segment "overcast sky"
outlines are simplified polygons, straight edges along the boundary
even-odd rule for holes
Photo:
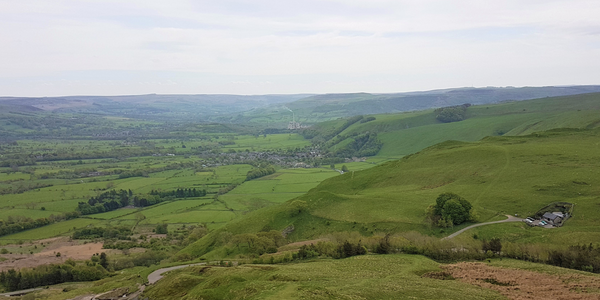
[[[221,93],[244,94],[362,92],[396,92],[470,86],[523,86],[600,84],[600,1],[482,0],[467,1],[385,0],[330,0],[326,1],[244,0],[193,1],[189,0],[0,0],[0,95],[22,96],[99,95],[162,93]]]

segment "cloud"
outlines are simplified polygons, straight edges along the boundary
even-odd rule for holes
[[[600,76],[599,48],[597,38],[600,26],[598,1],[577,0],[573,1],[481,1],[379,0],[363,1],[331,0],[281,1],[263,0],[207,1],[175,0],[171,1],[143,0],[124,1],[108,0],[0,1],[0,80],[0,86],[5,93],[26,95],[34,89],[39,96],[51,93],[70,94],[76,89],[80,93],[121,93],[178,92],[214,93],[337,92],[355,90],[386,92],[456,86],[483,85],[516,85],[592,83]],[[115,77],[111,91],[93,89],[108,73]],[[73,81],[69,86],[57,79],[66,74],[86,76],[85,85]],[[162,82],[151,92],[147,83],[141,88],[134,82]],[[54,89],[45,89],[36,83],[40,78],[53,84]],[[177,85],[164,84],[175,73]],[[129,82],[128,76],[152,77]],[[196,84],[192,77],[207,82],[209,76],[211,84]],[[271,84],[236,84],[232,82],[265,83]],[[26,81],[37,89],[27,88]]]

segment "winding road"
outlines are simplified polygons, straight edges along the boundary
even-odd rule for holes
[[[174,270],[188,267],[193,266],[204,265],[207,263],[197,263],[195,264],[181,265],[177,266],[159,269],[155,271],[148,275],[148,284],[153,284],[157,282],[159,280],[163,278],[162,274]]]
[[[475,227],[477,227],[492,224],[504,223],[511,222],[522,222],[524,219],[516,217],[509,215],[505,215],[509,218],[508,219],[497,221],[488,222],[475,224],[464,228],[442,239],[443,240],[451,239],[457,236],[465,231]]]

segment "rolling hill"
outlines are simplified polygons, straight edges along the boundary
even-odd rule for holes
[[[274,127],[285,127],[292,118],[292,111],[296,120],[309,125],[338,118],[359,115],[406,112],[447,106],[460,105],[467,103],[478,105],[499,103],[505,101],[517,101],[548,97],[553,97],[600,92],[600,86],[570,86],[566,87],[528,87],[516,88],[512,87],[462,88],[403,93],[386,94],[366,93],[334,94],[315,95],[287,103],[274,104],[264,107],[258,107],[246,112],[223,116],[218,119],[224,122],[259,123],[267,122]]]
[[[365,170],[347,173],[326,180],[304,195],[278,206],[266,208],[252,213],[207,236],[183,251],[197,256],[215,250],[216,236],[226,231],[234,234],[284,229],[293,225],[294,231],[287,237],[292,241],[312,239],[334,232],[355,231],[367,236],[380,232],[399,232],[416,231],[429,235],[443,236],[464,226],[458,226],[449,231],[432,228],[425,221],[425,210],[442,192],[455,192],[471,202],[480,221],[494,220],[505,214],[531,215],[544,206],[557,201],[575,203],[574,217],[564,227],[550,230],[529,227],[520,223],[506,224],[479,229],[486,235],[485,230],[496,230],[488,234],[521,242],[564,243],[567,239],[574,243],[600,239],[600,216],[597,212],[598,198],[600,194],[600,129],[557,129],[523,136],[508,136],[488,137],[473,143],[449,141],[432,146],[412,155]],[[493,228],[505,228],[500,232]],[[297,214],[298,206],[302,212]]]
[[[373,115],[374,120],[366,122],[358,121],[347,127],[344,119],[320,123],[305,131],[304,135],[325,146],[333,152],[354,141],[355,137],[366,132],[376,133],[378,138],[383,142],[383,146],[376,156],[380,158],[396,158],[413,153],[430,146],[447,140],[476,141],[487,136],[517,136],[557,128],[594,128],[600,126],[600,93],[587,94],[546,98],[486,105],[475,105],[467,108],[467,119],[459,122],[444,123],[436,119],[435,111],[431,110],[392,114]]]

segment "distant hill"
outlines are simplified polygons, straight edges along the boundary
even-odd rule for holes
[[[373,115],[359,120],[346,128],[349,119],[343,119],[324,122],[317,124],[303,132],[306,138],[310,138],[332,152],[341,151],[366,133],[376,134],[383,145],[377,156],[387,158],[396,158],[413,153],[430,146],[447,140],[476,141],[487,136],[503,136],[526,135],[538,131],[542,131],[557,128],[594,128],[600,126],[600,93],[544,98],[539,99],[470,106],[466,110],[466,119],[460,122],[444,123],[436,119],[436,113],[432,110],[390,114]]]
[[[27,107],[55,112],[95,114],[175,121],[199,121],[243,124],[248,123],[259,124],[264,127],[279,128],[286,128],[290,121],[295,120],[307,125],[348,116],[414,111],[467,103],[476,104],[485,104],[588,93],[600,92],[600,85],[585,86],[502,88],[495,87],[479,88],[460,88],[415,92],[386,94],[370,93],[332,94],[252,95],[203,94],[193,95],[161,95],[157,94],[141,95],[106,96],[23,97],[0,97],[0,105],[19,106],[21,110]]]
[[[541,87],[526,87],[518,88],[510,87],[462,88],[391,94],[379,94],[361,93],[316,95],[303,98],[293,102],[284,104],[273,104],[267,107],[256,108],[247,112],[222,117],[220,120],[224,122],[255,122],[260,123],[269,122],[271,126],[285,127],[292,118],[292,110],[297,121],[309,124],[350,116],[415,111],[447,106],[459,105],[467,103],[474,104],[491,104],[506,101],[517,101],[548,97],[564,96],[596,92],[600,92],[600,86],[596,85],[591,86]]]
[[[21,97],[0,97],[0,105],[5,105],[35,108],[46,111],[70,113],[86,113],[158,119],[169,119],[175,121],[185,120],[190,121],[208,121],[208,119],[219,115],[245,111],[274,104],[286,103],[310,96],[309,94],[286,95],[259,95],[255,96],[235,95],[163,95],[152,94],[148,95],[112,96],[77,96],[55,97],[39,97],[35,98]]]

